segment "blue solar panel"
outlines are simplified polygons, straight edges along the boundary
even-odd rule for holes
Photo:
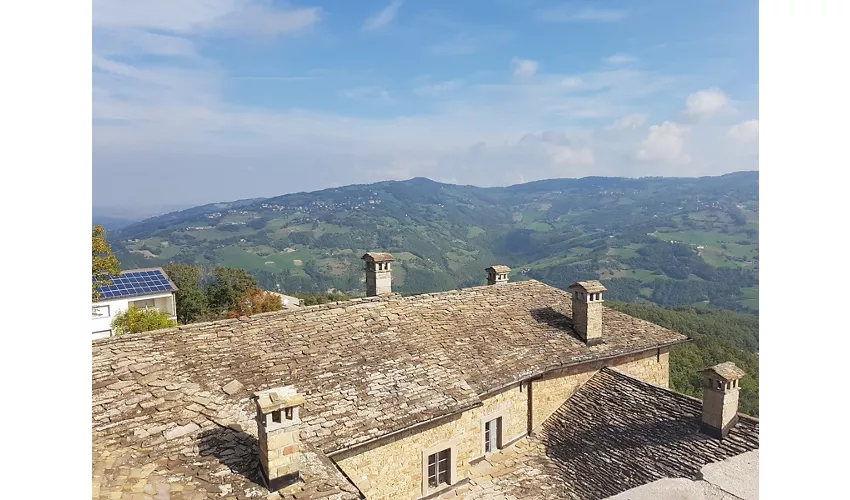
[[[158,270],[151,271],[130,271],[124,272],[119,276],[111,277],[112,284],[107,286],[100,287],[101,296],[105,298],[113,298],[138,295],[158,292],[175,290],[162,271]],[[96,278],[93,275],[93,282]]]

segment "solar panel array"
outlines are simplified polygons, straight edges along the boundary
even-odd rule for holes
[[[114,277],[110,277],[111,285],[103,286],[99,288],[101,298],[105,299],[139,295],[174,290],[174,288],[161,270],[151,270],[149,271],[133,271],[123,272],[120,276]]]

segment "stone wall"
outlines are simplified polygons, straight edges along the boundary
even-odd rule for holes
[[[333,455],[332,458],[351,480],[366,496],[369,500],[412,499],[422,497],[423,451],[444,443],[448,447],[453,446],[457,448],[456,473],[455,477],[459,480],[467,477],[469,473],[469,460],[480,455],[479,437],[480,415],[479,409],[473,409],[437,423],[410,430],[372,444],[357,448],[351,452]]]
[[[660,351],[654,350],[647,354],[627,362],[616,365],[616,368],[626,373],[631,376],[651,384],[665,388],[669,388],[669,353],[668,349],[661,349]]]
[[[599,370],[583,368],[586,371],[562,370],[546,375],[539,379],[533,381],[531,390],[532,398],[531,424],[532,430],[537,429],[545,419],[551,415],[582,385]]]
[[[527,434],[529,423],[529,395],[532,399],[531,412],[531,425],[534,430],[571,396],[574,392],[600,369],[605,366],[615,367],[630,375],[650,383],[666,387],[669,380],[668,353],[663,349],[624,357],[590,363],[553,372],[531,382],[530,391],[527,383],[516,384],[482,399],[482,406],[431,424],[410,430],[346,452],[335,454],[332,458],[368,499],[413,499],[422,497],[423,451],[452,446],[456,450],[455,477],[457,481],[468,477],[470,462],[483,456],[483,425],[485,420],[502,416],[503,443],[508,443],[515,438]]]
[[[669,358],[667,349],[661,349],[624,357],[590,363],[551,372],[532,382],[531,394],[532,400],[532,429],[537,429],[542,422],[558,409],[573,393],[600,369],[605,366],[614,367],[634,377],[649,383],[663,387],[668,387],[669,381]]]
[[[478,453],[472,458],[478,458],[484,455],[484,423],[498,417],[502,417],[502,443],[507,444],[514,440],[527,434],[528,430],[528,388],[527,383],[517,384],[482,399],[483,406],[472,411],[478,414],[478,418],[480,422]]]
[[[333,456],[336,463],[369,499],[392,499],[415,498],[422,496],[423,452],[436,447],[443,449],[440,443],[457,448],[455,475],[457,481],[468,477],[470,461],[484,456],[483,433],[484,422],[493,418],[502,417],[503,444],[525,435],[528,427],[528,390],[525,384],[516,384],[482,399],[483,405],[441,422],[405,432],[373,444]]]

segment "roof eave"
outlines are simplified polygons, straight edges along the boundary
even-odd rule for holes
[[[479,397],[483,398],[517,384],[520,383],[533,380],[553,371],[589,363],[608,360],[632,355],[685,343],[694,340],[688,336],[683,339],[663,343],[656,345],[631,351],[614,354],[578,361],[562,363],[538,371],[531,374],[501,385],[495,389],[491,389],[479,394]]]

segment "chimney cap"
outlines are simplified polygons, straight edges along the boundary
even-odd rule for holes
[[[362,260],[374,262],[391,262],[395,260],[390,253],[378,252],[368,252],[361,257]]]
[[[254,395],[260,408],[263,413],[268,413],[275,410],[303,405],[306,401],[304,397],[297,393],[296,389],[292,386],[286,386],[284,387],[274,388],[256,392]]]
[[[736,366],[733,361],[718,364],[703,370],[699,373],[707,374],[710,373],[718,376],[726,381],[738,380],[747,374],[744,371]]]
[[[485,269],[487,271],[492,271],[498,273],[507,273],[511,271],[511,270],[512,269],[507,266],[503,265],[494,265]]]
[[[568,288],[569,291],[582,291],[588,293],[594,293],[607,291],[607,289],[600,281],[596,280],[590,280],[588,281],[576,282],[571,285]]]

